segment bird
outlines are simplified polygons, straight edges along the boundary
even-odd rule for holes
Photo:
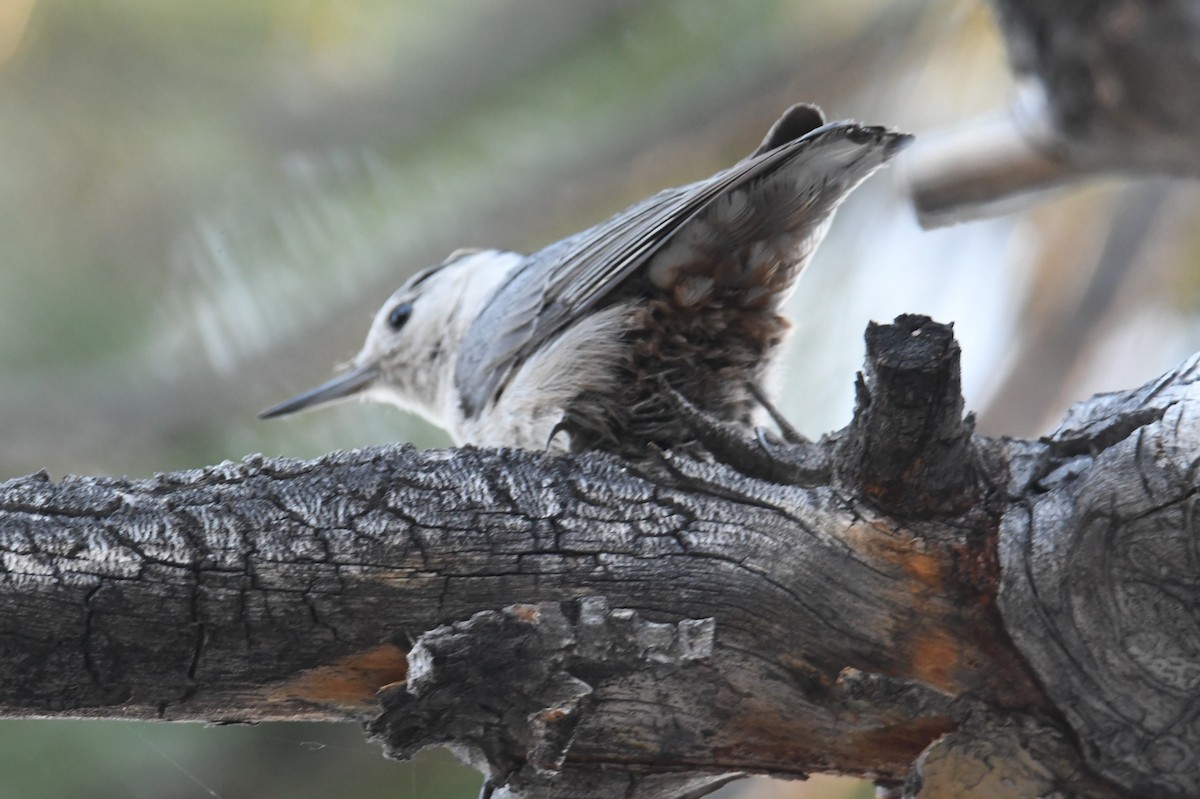
[[[911,135],[848,121],[827,123],[819,107],[799,103],[785,111],[751,155],[706,179],[660,192],[587,229],[529,255],[493,249],[458,250],[439,265],[418,272],[391,295],[375,315],[361,350],[337,377],[262,411],[260,418],[275,418],[354,397],[386,403],[417,414],[446,430],[456,444],[570,452],[602,449],[632,458],[651,449],[695,451],[694,424],[682,418],[671,395],[682,398],[707,418],[750,429],[769,401],[764,388],[790,329],[783,307],[845,196],[911,141]]]

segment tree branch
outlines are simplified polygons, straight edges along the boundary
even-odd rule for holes
[[[313,462],[261,458],[142,480],[29,477],[0,485],[0,714],[209,720],[362,719],[390,753],[403,757],[431,744],[448,744],[487,774],[495,796],[698,796],[742,772],[797,777],[815,770],[864,775],[923,797],[944,796],[967,780],[1008,787],[1009,795],[1182,796],[1200,792],[1193,760],[1200,735],[1190,712],[1200,649],[1189,610],[1198,598],[1190,498],[1195,491],[1194,364],[1135,392],[1097,398],[1076,408],[1056,434],[1045,441],[991,441],[973,436],[958,391],[958,349],[948,329],[918,316],[869,330],[868,360],[852,425],[816,444],[745,443],[733,461],[754,464],[753,447],[780,464],[829,462],[825,480],[790,484],[725,465],[664,454],[660,466],[639,467],[600,453],[561,457],[511,450],[414,451],[404,446],[335,453]]]
[[[1067,0],[991,0],[1014,72],[1023,89],[1011,108],[928,138],[908,154],[908,185],[922,224],[931,227],[984,215],[1024,194],[1105,173],[1200,176],[1200,100],[1193,88],[1200,82],[1200,14],[1191,0],[1160,0],[1150,4],[1135,0],[1096,0],[1084,4]]]
[[[1200,594],[1200,563],[1196,527],[1200,357],[1195,356],[1176,370],[1136,390],[1099,396],[1074,408],[1040,451],[1023,452],[1009,489],[1014,499],[1001,527],[1002,609],[1010,632],[1073,729],[1085,732],[1089,762],[1139,796],[1192,796],[1200,794],[1200,721],[1197,717],[1197,688],[1200,684],[1200,635],[1195,608]]]

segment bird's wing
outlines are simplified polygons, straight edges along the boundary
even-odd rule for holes
[[[602,301],[693,222],[720,226],[740,238],[754,240],[793,231],[777,231],[745,212],[747,203],[716,203],[717,198],[734,198],[738,192],[765,193],[804,208],[803,223],[818,231],[840,200],[912,137],[880,128],[842,122],[823,125],[819,110],[801,104],[784,113],[752,156],[705,180],[661,192],[622,211],[609,220],[535,253],[499,288],[468,332],[458,359],[456,382],[466,416],[477,415],[504,385],[509,375],[547,340]]]

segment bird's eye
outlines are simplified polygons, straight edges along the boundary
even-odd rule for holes
[[[402,302],[394,307],[389,313],[387,320],[389,325],[392,330],[397,331],[401,330],[409,319],[413,309],[413,304],[410,302]]]

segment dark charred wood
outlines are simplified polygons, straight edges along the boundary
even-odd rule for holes
[[[1083,402],[1043,441],[991,441],[972,436],[958,393],[958,349],[948,328],[915,316],[871,328],[856,420],[846,429],[806,447],[832,465],[832,478],[791,484],[733,457],[709,461],[663,452],[655,469],[594,453],[565,456],[506,450],[417,451],[399,446],[334,454],[312,462],[261,458],[142,480],[32,476],[0,485],[0,714],[251,721],[267,719],[359,719],[397,757],[430,745],[449,745],[487,774],[492,797],[698,796],[740,774],[857,773],[924,799],[951,795],[969,782],[996,796],[1197,796],[1195,687],[1200,661],[1194,614],[1200,598],[1193,511],[1198,443],[1196,361],[1140,389]],[[742,439],[747,448],[779,461],[791,445]]]
[[[839,438],[836,453],[838,482],[855,492],[872,499],[881,509],[909,519],[959,513],[979,502],[972,445],[973,419],[963,418],[959,350],[950,326],[937,324],[923,316],[904,315],[889,325],[870,324],[866,334],[867,357],[856,385],[856,406],[852,424]]]
[[[593,597],[576,602],[513,606],[501,612],[483,611],[460,623],[439,627],[422,636],[410,653],[409,681],[381,690],[382,714],[368,724],[368,731],[382,742],[388,755],[405,759],[432,745],[448,745],[484,773],[488,784],[501,788],[492,796],[556,796],[567,784],[579,795],[618,795],[637,799],[699,797],[742,774],[705,774],[706,769],[664,771],[638,753],[653,753],[656,760],[686,763],[701,739],[712,736],[706,721],[719,684],[712,662],[715,628],[713,619],[686,619],[676,624],[651,622],[629,609],[610,609],[603,598]],[[641,707],[657,697],[669,698],[658,707],[658,723],[648,727]],[[613,763],[613,748],[631,753],[623,763]],[[615,707],[601,712],[597,702],[609,702]]]

